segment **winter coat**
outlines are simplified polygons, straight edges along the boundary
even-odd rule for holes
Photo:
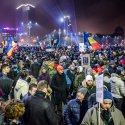
[[[68,102],[70,103],[68,103],[66,108],[64,112],[64,123],[67,125],[80,125],[80,123],[81,123],[84,116],[87,111],[88,107],[87,101],[83,101],[83,103],[80,103],[78,99],[74,99],[70,101]]]
[[[38,81],[44,80],[47,81],[47,82],[50,86],[50,75],[49,77],[48,73],[44,73],[40,75],[38,79]]]
[[[14,81],[8,78],[2,79],[4,78],[0,78],[0,87],[2,91],[3,95],[2,98],[6,100],[8,100],[8,97],[11,91],[12,87]]]
[[[53,91],[53,96],[56,104],[60,103],[61,102],[66,103],[66,99],[68,94],[68,90],[66,80],[66,78],[64,72],[61,76],[57,71],[57,74],[54,75],[52,79],[51,86],[51,87]]]
[[[51,106],[51,102],[47,99],[45,97],[45,93],[37,91],[35,95],[28,98],[27,102],[25,104],[26,110],[24,116],[24,118],[26,125],[57,125],[57,118],[54,110],[52,104]]]
[[[71,85],[73,83],[75,75],[71,73],[69,69],[65,69],[64,72],[66,76],[66,80],[68,85]]]
[[[83,73],[79,73],[75,78],[74,83],[73,87],[74,85],[73,89],[74,87],[74,90],[76,90],[82,85],[82,81],[86,78],[85,77]]]
[[[16,84],[15,88],[14,89],[14,95],[15,99],[19,99],[20,101],[21,97],[22,97],[28,93],[29,87],[28,83],[24,80],[23,79],[19,79]]]
[[[98,117],[97,119],[98,115],[98,105],[95,105],[95,106],[89,109],[86,114],[81,124],[82,125],[98,125]],[[110,110],[113,121],[114,121],[114,125],[124,125],[125,124],[125,120],[120,110],[119,110],[113,106],[112,107]],[[100,119],[100,125],[105,125],[103,120],[102,119],[101,117]]]
[[[114,73],[112,74],[111,75],[111,82],[110,80],[111,84],[111,90],[113,97],[117,98],[121,98],[125,97],[125,85],[120,76]]]
[[[87,92],[85,98],[88,99],[88,98],[91,94],[96,93],[96,90],[95,81],[93,81],[93,85],[90,87],[86,84],[86,80],[85,79],[82,83],[82,87],[87,88]]]

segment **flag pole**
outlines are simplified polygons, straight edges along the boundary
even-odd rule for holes
[[[98,125],[102,125],[100,123],[100,103],[98,103]]]

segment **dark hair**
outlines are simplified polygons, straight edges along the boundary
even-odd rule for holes
[[[33,88],[37,88],[37,85],[36,84],[32,84],[29,86],[29,90],[32,90]]]
[[[116,74],[121,75],[121,70],[116,70]]]
[[[2,70],[6,68],[7,67],[11,67],[7,64],[3,64],[1,68]]]

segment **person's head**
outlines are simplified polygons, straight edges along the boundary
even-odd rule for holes
[[[118,66],[116,72],[118,75],[125,75],[125,71],[123,67]]]
[[[47,81],[43,80],[42,80],[38,83],[37,87],[37,91],[41,91],[45,93],[49,92],[48,91],[48,85]]]
[[[29,92],[32,96],[33,95],[36,93],[37,89],[37,85],[35,84],[31,84],[29,87]]]
[[[104,91],[104,96],[103,103],[101,103],[101,107],[103,110],[107,110],[111,108],[113,104],[113,98],[112,94],[108,91]]]
[[[10,66],[6,64],[3,64],[1,68],[2,69],[2,73],[7,74],[10,72]]]
[[[78,74],[79,73],[82,73],[83,71],[83,67],[81,66],[80,65],[77,69]]]
[[[87,86],[93,86],[93,77],[91,75],[87,75],[86,78],[86,82]]]
[[[58,65],[57,68],[57,70],[59,74],[63,74],[64,72],[64,68],[62,66]]]
[[[88,68],[90,69],[87,69],[87,75],[93,75],[93,71],[92,68]]]
[[[75,65],[71,65],[70,64],[69,69],[71,72],[75,70]]]
[[[14,100],[10,101],[10,103],[6,106],[5,110],[5,114],[6,118],[11,119],[9,120],[13,120],[17,119],[23,115],[25,111],[25,107],[23,103],[19,101],[15,100]]]
[[[87,92],[87,89],[85,88],[79,88],[77,92],[77,96],[76,94],[77,99],[81,101],[81,103],[84,99]]]
[[[41,70],[43,70],[40,72],[45,73],[47,72],[47,69],[44,67],[43,66]]]

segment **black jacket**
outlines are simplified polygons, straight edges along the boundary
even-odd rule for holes
[[[39,75],[40,67],[40,64],[35,62],[35,63],[31,65],[31,70],[32,74],[36,79]]]
[[[58,104],[60,102],[66,103],[66,99],[68,94],[68,90],[66,80],[65,74],[64,73],[61,75],[58,73],[54,75],[52,79],[51,86],[51,87],[53,91],[54,99],[56,104]]]
[[[24,116],[25,124],[28,125],[57,125],[57,118],[52,105],[51,106],[51,102],[45,98],[45,93],[41,92],[39,92],[37,91],[35,95],[30,97],[29,98],[25,104],[26,107],[26,111]]]
[[[0,87],[3,93],[3,94],[2,98],[6,100],[8,100],[8,97],[10,93],[12,88],[13,80],[12,80],[8,78],[2,79],[4,78],[0,78]]]

